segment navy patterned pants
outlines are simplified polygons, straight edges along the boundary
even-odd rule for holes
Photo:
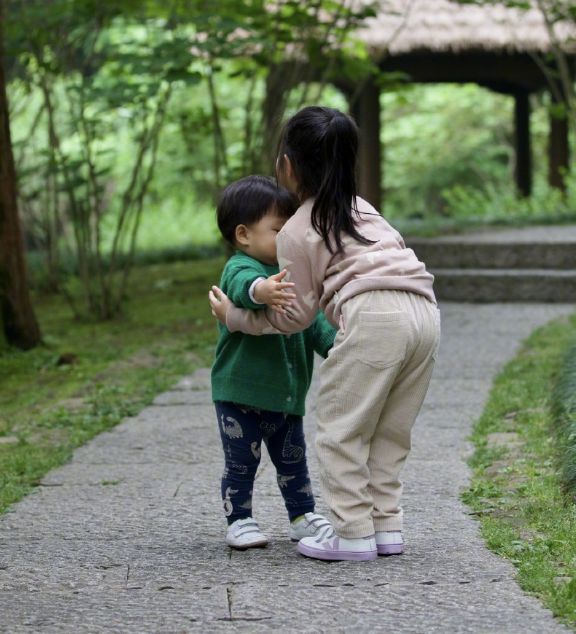
[[[221,486],[223,503],[228,524],[252,516],[252,495],[256,472],[260,461],[262,440],[266,445],[268,452],[277,472],[277,482],[291,520],[307,512],[314,511],[314,502],[306,459],[306,452],[302,417],[293,415],[254,409],[228,402],[215,402],[216,410],[225,459],[225,466]]]

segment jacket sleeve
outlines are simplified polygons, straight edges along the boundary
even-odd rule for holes
[[[325,359],[328,355],[328,351],[332,348],[337,331],[328,321],[323,312],[319,311],[314,322],[311,327],[312,343],[315,351]]]
[[[267,307],[265,304],[255,303],[250,296],[249,290],[254,281],[259,278],[265,278],[266,276],[263,272],[254,267],[244,265],[233,267],[228,273],[226,281],[226,294],[236,307],[253,310],[261,310]]]
[[[296,297],[289,309],[284,314],[268,309],[256,312],[243,310],[236,307],[229,309],[227,315],[227,327],[231,332],[240,331],[250,335],[273,334],[289,334],[302,331],[312,324],[319,310],[319,292],[314,282],[312,266],[308,256],[287,233],[279,232],[277,239],[277,247],[279,266],[280,270],[287,269],[286,281],[295,282],[294,293]]]

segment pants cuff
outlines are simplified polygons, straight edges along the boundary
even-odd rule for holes
[[[302,507],[297,510],[292,509],[288,510],[289,520],[291,522],[296,518],[301,516],[306,513],[315,511],[315,505],[311,504],[304,507]]]
[[[371,521],[367,521],[359,523],[348,524],[341,526],[337,523],[333,524],[337,535],[341,537],[351,539],[369,537],[373,536],[375,532],[374,527]]]
[[[374,527],[377,532],[384,531],[402,531],[403,527],[403,521],[402,517],[391,517],[387,518],[383,518],[374,520]]]

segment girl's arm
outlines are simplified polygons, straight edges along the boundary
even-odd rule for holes
[[[277,249],[280,268],[287,271],[284,281],[295,283],[294,290],[296,298],[291,300],[290,306],[281,313],[268,309],[256,312],[235,307],[227,299],[220,289],[214,286],[209,295],[213,314],[232,332],[239,331],[252,335],[273,334],[289,334],[306,329],[314,320],[319,308],[319,295],[314,281],[312,269],[307,254],[285,233],[281,232],[277,238]]]
[[[284,312],[286,307],[290,305],[291,301],[297,297],[289,291],[295,284],[283,281],[283,280],[288,271],[284,270],[276,274],[272,275],[267,278],[259,278],[253,282],[250,288],[251,298],[261,307],[269,307],[278,312]]]

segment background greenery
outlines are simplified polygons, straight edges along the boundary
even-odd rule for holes
[[[382,90],[384,214],[405,233],[439,231],[489,223],[557,222],[576,218],[576,178],[566,174],[567,193],[548,188],[546,150],[551,104],[545,94],[531,96],[535,187],[531,198],[518,198],[513,179],[513,99],[474,85],[412,85],[402,76],[381,75],[357,33],[366,18],[391,9],[384,2],[363,3],[363,9],[349,9],[347,3],[325,0],[304,3],[293,0],[220,0],[217,5],[206,1],[110,0],[104,4],[89,0],[7,0],[6,47],[13,142],[19,180],[21,214],[36,286],[62,293],[79,318],[111,318],[120,313],[134,260],[191,255],[220,244],[214,220],[214,205],[220,189],[233,179],[251,172],[272,173],[277,134],[281,121],[303,105],[317,102],[347,110],[347,98],[333,86],[374,76]],[[546,5],[552,27],[558,18],[574,20],[574,11],[552,1]],[[572,117],[572,85],[565,87],[568,118]],[[465,4],[500,4],[487,0],[461,0]],[[562,54],[554,50],[553,58],[561,69]],[[80,283],[70,285],[70,272],[79,275]],[[500,3],[528,7],[528,3],[504,0]]]
[[[557,218],[564,214],[570,218],[576,209],[576,194],[573,181],[569,180],[568,197],[546,186],[546,163],[535,160],[535,191],[531,200],[518,200],[513,182],[512,119],[513,99],[473,85],[440,85],[435,86],[407,86],[383,94],[384,212],[393,223],[418,231],[418,221],[453,220],[465,225],[468,219],[483,221]],[[214,216],[214,192],[209,180],[213,154],[210,126],[191,125],[189,112],[204,121],[208,120],[209,103],[203,86],[176,89],[161,138],[161,151],[138,235],[138,251],[157,250],[203,244],[215,244],[219,239]],[[223,74],[218,80],[227,132],[231,142],[231,153],[239,151],[243,122],[241,114],[243,79]],[[13,84],[14,102],[23,104],[15,109],[13,129],[18,149],[25,143],[28,150],[41,146],[42,131],[27,135],[35,110],[35,98],[27,100],[18,94],[22,87]],[[126,180],[126,168],[135,150],[127,132],[128,122],[119,122],[119,130],[102,141],[105,146],[117,143],[115,163],[110,175],[111,183]],[[534,100],[533,129],[534,156],[545,156],[548,121],[547,103],[542,98]],[[324,104],[345,109],[347,105],[342,94],[333,88],[326,88],[322,98]],[[111,210],[103,235],[105,245],[111,244],[115,211]],[[34,222],[28,222],[28,232],[34,234]]]

